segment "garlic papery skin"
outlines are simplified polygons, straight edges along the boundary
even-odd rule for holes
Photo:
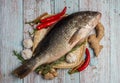
[[[32,51],[29,49],[24,49],[22,52],[22,57],[26,60],[31,58],[32,56]]]
[[[23,46],[26,48],[31,48],[33,46],[33,42],[30,38],[28,39],[24,39],[23,42]]]
[[[70,53],[66,55],[66,61],[69,63],[74,63],[77,59],[76,55],[72,53]]]

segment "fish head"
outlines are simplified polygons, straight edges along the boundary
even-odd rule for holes
[[[89,13],[88,14],[88,19],[90,19],[89,24],[90,26],[94,28],[98,23],[100,20],[102,14],[100,12],[92,11]],[[93,18],[90,18],[91,17]]]
[[[81,25],[84,26],[88,25],[89,27],[94,28],[98,23],[100,19],[102,14],[100,12],[94,11],[84,11],[79,13],[81,14],[79,15],[80,19],[79,20],[81,21]]]
[[[100,12],[96,11],[85,11],[84,13],[83,11],[83,16],[88,16],[91,17],[89,16],[94,17],[98,17],[100,19],[102,14]]]
[[[80,41],[80,42],[86,38],[87,36],[88,38],[89,33],[94,29],[97,24],[98,24],[101,17],[101,13],[100,12],[90,11],[81,11],[83,12],[78,12],[74,14],[74,19],[78,20],[77,21],[76,20],[77,24],[75,28],[76,30],[72,36],[69,41],[70,45],[73,46],[77,43],[76,42]]]

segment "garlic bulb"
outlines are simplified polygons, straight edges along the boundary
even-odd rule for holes
[[[74,63],[77,59],[76,55],[72,54],[74,53],[70,53],[66,55],[66,61],[69,63]]]
[[[32,56],[32,51],[29,49],[24,49],[22,52],[22,56],[26,61],[26,59],[30,59]]]
[[[25,39],[23,42],[24,47],[27,48],[31,48],[33,45],[33,41],[29,38],[30,39]]]

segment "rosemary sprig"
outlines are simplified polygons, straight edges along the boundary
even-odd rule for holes
[[[49,72],[50,72],[50,71],[54,65],[60,64],[61,62],[65,60],[65,56],[64,56],[59,59],[49,64],[42,65],[38,67],[35,71],[37,72],[42,71],[43,76],[44,75]]]
[[[25,61],[23,57],[22,58],[21,54],[14,50],[13,51],[14,56],[15,56],[23,63]]]

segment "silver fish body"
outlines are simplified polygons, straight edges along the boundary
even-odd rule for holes
[[[18,77],[22,78],[29,74],[30,72],[34,70],[40,65],[52,62],[58,59],[63,56],[71,50],[76,44],[80,42],[88,36],[88,35],[94,28],[98,23],[101,17],[101,13],[92,11],[82,11],[84,12],[80,12],[74,13],[64,18],[57,23],[55,25],[51,30],[39,44],[35,50],[34,55],[36,56],[32,58],[27,62],[21,66],[17,68],[14,72]]]

